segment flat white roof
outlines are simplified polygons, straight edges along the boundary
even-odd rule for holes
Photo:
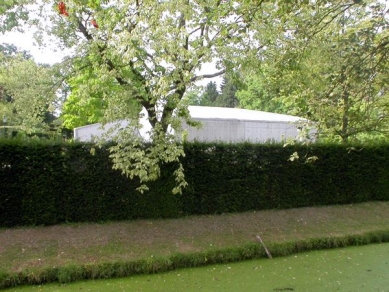
[[[282,114],[273,113],[261,111],[252,110],[236,108],[215,107],[203,106],[188,106],[191,118],[206,119],[215,119],[238,120],[260,121],[277,122],[293,122],[302,121],[306,119],[300,117]]]
[[[262,111],[242,109],[236,108],[216,107],[202,106],[189,106],[188,108],[191,118],[198,119],[221,120],[230,120],[253,121],[276,122],[291,122],[306,121],[306,119],[300,117],[288,115],[266,112]],[[88,129],[96,128],[97,129],[101,129],[101,123],[95,123],[97,124],[92,124],[75,128],[75,130]],[[143,131],[147,131],[151,129],[151,126],[145,116],[139,120],[144,127]],[[109,123],[108,128],[112,127],[116,123]],[[122,125],[125,125],[125,121],[121,121]]]

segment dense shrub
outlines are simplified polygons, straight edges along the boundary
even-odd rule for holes
[[[0,143],[0,226],[55,224],[66,222],[94,222],[143,218],[168,218],[196,214],[210,214],[254,210],[336,204],[356,203],[371,200],[389,200],[389,145],[367,146],[361,148],[342,145],[313,145],[308,148],[301,146],[284,147],[280,145],[246,144],[233,145],[229,144],[201,144],[195,143],[185,145],[187,155],[182,160],[189,185],[182,195],[172,195],[171,191],[174,181],[172,174],[175,165],[164,165],[161,179],[150,184],[150,191],[142,194],[135,191],[139,184],[136,180],[130,180],[113,170],[108,151],[96,147],[91,144],[52,144],[42,143],[28,144],[10,140],[5,140]],[[294,151],[298,151],[302,155],[315,155],[320,158],[315,163],[293,162],[287,160]]]
[[[277,145],[211,145],[193,144],[187,145],[185,163],[187,178],[190,185],[184,196],[185,204],[183,204],[185,212],[190,213],[236,212],[254,209],[283,208],[320,205],[354,203],[371,200],[389,200],[389,166],[385,161],[389,156],[389,145],[359,148],[341,145],[313,145],[308,149],[302,146],[284,147]],[[314,163],[305,163],[301,161],[292,162],[287,160],[294,151],[310,156],[315,155],[320,158]]]

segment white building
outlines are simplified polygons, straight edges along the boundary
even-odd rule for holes
[[[201,123],[201,127],[197,128],[191,127],[184,123],[182,128],[188,132],[187,141],[195,141],[213,142],[217,141],[228,142],[242,142],[246,141],[256,143],[260,142],[275,141],[279,142],[288,139],[294,139],[298,136],[301,125],[307,122],[307,120],[296,116],[286,115],[245,109],[197,106],[189,106],[189,110],[192,120],[197,121]],[[74,139],[81,141],[93,141],[93,137],[100,137],[105,131],[113,126],[113,124],[109,124],[103,127],[101,124],[94,124],[74,129]],[[146,118],[140,120],[143,127],[138,133],[147,140],[147,133],[151,127]],[[121,125],[126,126],[126,122],[122,120]]]

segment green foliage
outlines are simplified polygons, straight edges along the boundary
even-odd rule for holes
[[[236,92],[236,96],[239,101],[240,107],[247,109],[278,113],[281,114],[290,114],[293,107],[288,107],[283,104],[282,98],[279,98],[277,88],[272,88],[269,84],[269,78],[262,68],[262,72],[260,72],[246,76],[245,81],[245,88],[241,89]]]
[[[53,113],[57,110],[56,106],[58,101],[57,91],[61,85],[56,75],[56,68],[40,64],[36,64],[30,57],[27,52],[19,52],[15,47],[4,45],[1,50],[0,55],[0,115],[6,117],[8,126],[12,126],[28,133],[48,131],[49,125],[54,126],[53,122],[56,118]]]
[[[221,88],[221,92],[219,96],[217,98],[215,102],[215,106],[234,108],[239,106],[239,101],[236,96],[236,91],[237,93],[238,88],[234,82],[231,79],[224,77],[222,83],[220,87]]]
[[[67,98],[63,105],[61,118],[63,119],[63,125],[68,129],[75,129],[73,128],[100,122],[104,115],[104,109],[106,108],[106,104],[104,101],[103,92],[96,92],[98,93],[87,91],[88,92],[82,91],[84,87],[93,88],[93,83],[98,82],[91,72],[86,72],[90,74],[83,75],[76,78],[71,78],[68,82],[71,88],[71,93]]]
[[[283,1],[269,2],[266,6],[261,4],[269,1],[244,1],[233,3],[226,1],[157,1],[152,0],[136,1],[121,1],[73,0],[65,1],[67,15],[58,13],[58,2],[51,0],[42,2],[35,0],[36,6],[31,8],[27,22],[38,29],[38,37],[41,42],[43,33],[48,33],[57,39],[57,46],[70,48],[76,54],[64,64],[63,69],[73,84],[72,94],[66,104],[64,117],[69,128],[99,120],[103,111],[102,122],[112,122],[123,118],[131,121],[125,134],[119,133],[114,141],[119,146],[111,149],[115,167],[120,169],[129,177],[141,175],[141,182],[148,182],[158,177],[160,165],[174,161],[178,162],[183,155],[182,149],[177,149],[174,138],[169,134],[169,128],[178,132],[182,129],[180,121],[189,119],[187,105],[182,102],[186,91],[192,88],[197,80],[219,76],[228,71],[234,73],[241,63],[247,63],[256,56],[259,44],[251,38],[255,36],[265,8],[283,15],[308,4],[300,1],[287,2]],[[142,151],[142,141],[133,137],[130,133],[133,128],[139,128],[138,117],[142,109],[147,112],[146,117],[152,126],[150,132],[152,151]],[[218,59],[215,71],[202,75],[197,74],[203,65]],[[225,92],[221,101],[224,106],[236,106],[236,99],[232,99],[231,90]],[[182,170],[177,162],[177,192],[186,184]],[[8,16],[12,14],[19,1],[12,1],[0,13]],[[9,29],[18,24],[8,20],[5,29]],[[165,155],[154,155],[160,149],[165,149]],[[40,13],[33,13],[35,8]],[[91,83],[89,74],[93,75]],[[136,111],[128,110],[135,107]]]
[[[182,101],[184,103],[188,105],[200,106],[202,100],[201,95],[201,94],[200,90],[196,89],[195,90],[187,91]]]
[[[201,100],[200,105],[205,106],[210,106],[215,105],[215,103],[219,96],[219,91],[218,93],[216,82],[215,82],[212,81],[207,84],[204,92],[201,97]]]
[[[26,0],[4,0],[0,6],[0,33],[3,33],[21,25],[28,19],[28,11],[26,8],[26,4],[29,4],[30,1]]]
[[[100,112],[95,105],[96,98],[102,98],[104,115],[102,122],[111,122],[121,119],[131,120],[127,129],[119,132],[113,139],[117,146],[111,148],[114,165],[130,178],[138,176],[142,183],[147,183],[157,178],[161,172],[160,165],[173,161],[177,162],[176,176],[177,186],[173,191],[180,192],[182,187],[186,185],[182,169],[179,165],[179,158],[183,156],[183,150],[175,144],[176,140],[170,133],[168,129],[179,131],[181,127],[181,119],[189,119],[185,103],[181,102],[187,90],[195,81],[205,77],[196,74],[203,64],[211,61],[217,55],[227,54],[223,40],[229,34],[236,34],[250,24],[230,16],[252,14],[249,9],[257,5],[247,4],[234,7],[221,2],[185,1],[156,1],[147,0],[140,3],[136,1],[115,1],[115,6],[109,1],[70,1],[66,3],[69,13],[68,19],[60,15],[53,16],[54,22],[51,31],[65,47],[76,47],[76,65],[70,73],[71,78],[86,80],[73,86],[72,96],[66,104],[64,117],[69,128],[80,124],[93,122],[100,118]],[[143,141],[132,134],[134,128],[139,128],[138,117],[142,108],[146,111],[146,116],[151,126],[151,144],[148,152],[142,149]],[[223,74],[225,65],[221,64],[215,76]],[[94,81],[90,82],[89,77],[84,71],[92,72]],[[98,28],[89,24],[92,17],[98,24]],[[139,190],[145,190],[146,186],[142,185]],[[137,113],[128,109],[135,108]],[[85,119],[78,118],[81,114]],[[229,49],[235,51],[238,47]]]
[[[386,48],[388,41],[388,35],[385,28],[388,24],[388,20],[385,16],[385,5],[372,1],[364,1],[363,5],[355,1],[344,5],[334,2],[324,4],[319,1],[306,6],[297,13],[288,15],[278,22],[276,14],[271,14],[272,27],[263,27],[273,33],[269,37],[269,42],[261,51],[261,61],[256,63],[261,68],[260,72],[251,67],[246,74],[247,89],[238,93],[243,106],[256,109],[271,108],[278,112],[280,106],[286,113],[298,115],[315,121],[321,139],[345,142],[349,140],[373,140],[380,136],[388,136],[388,83],[384,81],[388,66],[388,52]]]
[[[4,54],[6,56],[15,56],[19,54],[20,54],[24,57],[23,58],[27,60],[32,58],[31,54],[27,51],[23,50],[24,51],[20,51],[15,45],[5,43],[1,43],[3,44],[0,44],[0,52]]]
[[[25,1],[7,1],[0,14],[5,21],[1,30],[9,30],[25,20],[39,29],[37,35],[47,32],[57,39],[57,46],[71,48],[76,53],[63,67],[73,91],[64,108],[65,123],[69,128],[98,121],[106,123],[124,119],[129,121],[127,129],[117,132],[111,152],[115,167],[130,178],[139,177],[142,184],[140,190],[148,189],[144,184],[157,179],[162,172],[161,166],[174,162],[177,183],[175,191],[180,192],[186,184],[180,160],[185,154],[169,130],[180,132],[182,119],[189,122],[187,103],[183,102],[185,94],[197,80],[219,76],[225,73],[230,78],[243,72],[253,80],[246,80],[247,90],[240,92],[242,106],[295,114],[315,121],[323,139],[347,141],[372,133],[387,134],[388,103],[386,74],[388,67],[388,40],[386,11],[382,4],[371,1],[285,1],[179,1],[130,0],[126,1],[72,0],[66,1],[68,16],[59,13],[56,0],[32,1],[40,13],[31,12],[27,19]],[[206,93],[204,104],[234,107],[238,104],[235,95],[236,85],[231,78],[217,96],[214,83]],[[145,115],[152,127],[149,134],[151,145],[146,152],[143,148],[143,141],[134,135],[134,129],[140,129],[139,115]],[[198,74],[204,64],[216,61],[217,71],[202,75]],[[260,67],[264,76],[256,76]],[[197,103],[198,99],[193,96],[189,99]],[[52,6],[52,10],[43,9]]]
[[[179,204],[173,203],[178,199],[170,194],[174,181],[169,186],[164,182],[156,186],[155,192],[150,192],[142,195],[135,190],[140,185],[136,180],[130,181],[112,168],[112,163],[108,158],[110,152],[97,148],[93,145],[72,144],[67,145],[25,142],[21,143],[15,140],[8,140],[1,147],[1,209],[0,213],[1,220],[6,226],[53,224],[61,222],[94,222],[110,220],[120,220],[142,218],[145,212],[152,217],[177,217]],[[91,148],[95,149],[94,155],[91,155]]]
[[[108,76],[103,80],[101,80],[92,65],[94,56],[87,56],[87,57],[73,61],[73,71],[77,71],[78,75],[68,73],[67,82],[71,92],[64,103],[61,116],[64,126],[69,129],[99,122],[109,121],[106,116],[112,114],[117,119],[126,119],[130,118],[137,119],[141,107],[132,98],[133,92],[127,88],[121,85],[112,77]]]
[[[141,194],[135,190],[141,185],[138,177],[129,180],[118,171],[112,169],[112,162],[109,158],[109,151],[89,144],[22,143],[11,140],[0,143],[0,226],[7,226],[53,224],[68,222],[97,222],[111,220],[124,220],[142,218],[171,218],[185,215],[210,214],[256,210],[364,202],[371,200],[388,200],[389,177],[388,156],[388,144],[379,144],[370,146],[322,145],[301,146],[263,145],[243,144],[239,145],[209,144],[186,144],[184,148],[186,155],[180,161],[180,167],[175,160],[163,165],[159,179],[149,183],[149,191]],[[172,195],[171,190],[176,184],[174,170],[181,167],[185,168],[188,185],[181,195]],[[292,162],[288,160],[291,154],[297,151],[308,156],[316,155],[319,159],[311,163]],[[154,155],[161,155],[166,149],[160,149]],[[143,151],[151,151],[155,148],[144,148]],[[150,165],[156,162],[150,160]]]
[[[217,88],[216,82],[212,81],[207,84],[202,94],[198,93],[192,91],[190,97],[189,103],[187,104],[194,105],[206,106],[227,107],[233,108],[239,106],[239,102],[235,94],[238,88],[235,82],[231,79],[224,77],[222,83],[220,87],[220,94]]]

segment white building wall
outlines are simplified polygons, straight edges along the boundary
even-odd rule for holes
[[[85,142],[90,142],[95,140],[95,138],[99,138],[103,136],[108,130],[115,126],[115,124],[113,123],[109,123],[104,126],[98,123],[97,124],[93,124],[81,127],[75,128],[74,131],[74,139],[78,141]],[[124,127],[128,125],[128,122],[124,121],[121,121],[120,124],[121,127]]]
[[[252,121],[207,119],[192,119],[201,122],[201,128],[194,128],[184,124],[183,128],[188,132],[187,141],[195,141],[210,142],[221,141],[234,143],[235,142],[243,142],[245,141],[254,143],[272,141],[280,142],[286,139],[294,139],[298,134],[296,125],[289,122]]]
[[[191,127],[184,123],[182,128],[187,130],[187,141],[193,141],[214,142],[219,141],[232,143],[245,141],[254,143],[271,141],[280,142],[289,139],[295,139],[298,135],[297,123],[307,121],[298,117],[251,110],[226,108],[190,106],[189,110],[193,120],[202,123],[200,128]],[[93,141],[94,137],[100,137],[115,124],[111,123],[104,126],[104,127],[99,124],[95,124],[77,128],[74,131],[74,139],[81,141]],[[147,141],[149,140],[149,131],[152,129],[145,115],[139,120],[143,127],[136,132]],[[129,123],[122,121],[120,126],[124,127]]]

